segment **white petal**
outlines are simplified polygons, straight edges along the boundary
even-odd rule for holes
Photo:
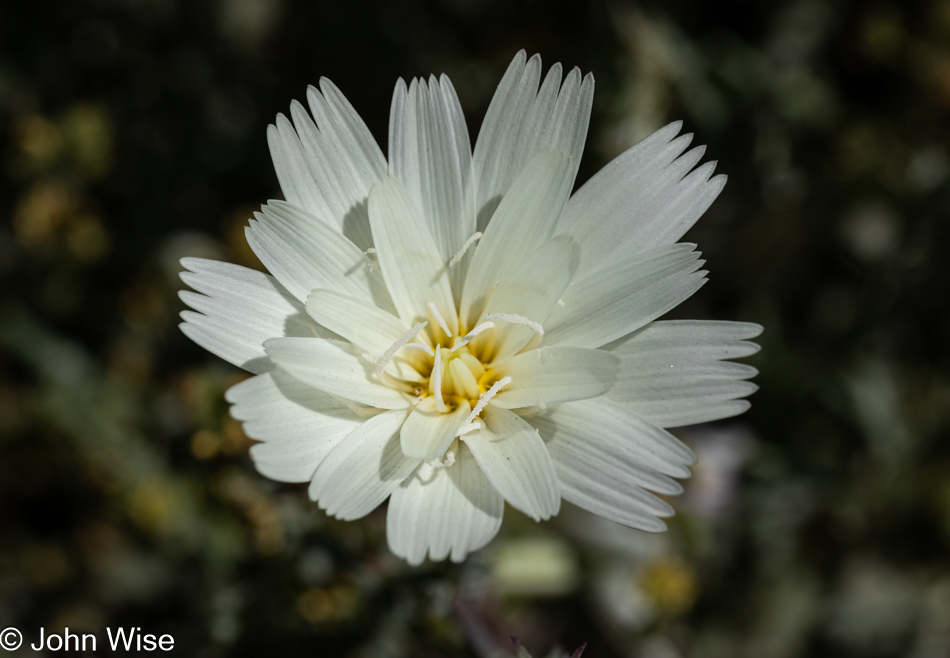
[[[598,446],[604,443],[617,443],[617,449],[627,455],[630,464],[638,464],[641,468],[679,478],[690,478],[689,466],[697,461],[690,449],[669,432],[652,424],[619,404],[602,396],[597,398],[565,403],[530,417],[530,422],[543,432],[543,436],[549,440],[558,436],[581,438]],[[656,489],[645,483],[648,488],[663,493],[663,489]]]
[[[308,87],[307,98],[312,112],[328,146],[328,151],[339,165],[341,176],[348,188],[354,190],[354,198],[365,198],[374,183],[387,174],[386,159],[368,128],[340,90],[328,78],[321,78],[319,90],[313,86]]]
[[[232,405],[231,416],[243,422],[244,431],[249,437],[263,442],[251,447],[250,454],[258,471],[268,478],[284,482],[309,482],[317,467],[330,450],[366,420],[353,412],[353,404],[304,385],[279,369],[247,380],[230,388],[224,396]]]
[[[337,199],[337,212],[343,212],[341,222],[343,234],[364,250],[372,246],[372,237],[365,203],[372,186],[387,173],[387,163],[375,140],[365,124],[337,87],[326,78],[321,78],[319,90],[312,86],[308,88],[307,97],[309,105],[323,138],[323,148],[326,155],[326,169],[332,170],[333,175],[326,178],[325,186],[335,188],[335,193],[329,199]]]
[[[373,303],[381,308],[389,310],[393,307],[378,267],[351,241],[312,215],[285,202],[273,201],[263,207],[261,213],[255,213],[256,221],[251,221],[246,233],[248,243],[270,272],[300,301],[305,301],[311,290],[321,288],[336,290]]]
[[[673,511],[669,505],[645,490],[674,496],[682,491],[681,485],[666,476],[688,477],[689,471],[685,466],[696,461],[691,452],[671,435],[603,398],[567,403],[531,417],[531,421],[544,438],[554,464],[563,498],[568,501],[601,516],[632,527],[650,531],[662,531],[666,525],[656,517],[672,517]]]
[[[365,125],[339,91],[325,79],[322,83],[324,95],[311,86],[308,90],[308,98],[319,126],[309,117],[301,104],[295,101],[291,106],[292,123],[283,115],[278,115],[276,123],[268,128],[268,141],[278,178],[287,201],[314,215],[346,236],[364,250],[372,245],[366,210],[366,201],[370,187],[386,172],[385,160]]]
[[[291,123],[283,114],[279,114],[275,125],[269,125],[267,132],[267,139],[274,166],[285,200],[310,212],[319,213],[326,212],[327,208],[322,195],[315,181],[299,138]]]
[[[291,104],[291,114],[293,129],[297,136],[312,181],[319,194],[315,194],[313,200],[306,204],[297,204],[333,227],[339,232],[342,231],[343,218],[346,211],[346,205],[341,197],[341,191],[336,176],[336,170],[326,152],[325,140],[311,117],[301,103],[295,100]],[[288,202],[295,202],[284,195]],[[278,117],[278,127],[280,122],[283,117]]]
[[[542,84],[530,112],[525,115],[518,143],[513,151],[518,164],[513,167],[513,172],[517,172],[540,150],[551,148],[562,152],[570,156],[569,175],[569,186],[572,188],[583,153],[588,127],[594,88],[593,76],[589,74],[582,79],[579,68],[572,69],[561,84],[562,68],[559,62],[551,67]]]
[[[326,457],[319,466],[313,478],[309,491],[310,497],[331,515],[344,520],[351,520],[363,517],[382,503],[417,466],[418,460],[407,459],[400,450],[398,432],[407,415],[406,411],[388,411],[372,418],[345,437]]]
[[[416,205],[420,208],[444,262],[448,262],[475,231],[474,201],[471,168],[471,147],[462,110],[451,82],[444,74],[439,81],[431,77],[428,84],[421,80],[413,80],[408,90],[401,79],[395,89],[390,122],[390,173],[401,181]],[[454,284],[460,287],[466,262],[449,271]]]
[[[544,520],[558,513],[560,506],[560,497],[557,480],[549,453],[535,428],[511,411],[489,406],[481,413],[487,427],[463,435],[462,440],[468,445],[479,465],[492,485],[510,504],[535,520]]]
[[[594,79],[591,73],[581,76],[581,70],[575,67],[567,75],[561,87],[551,120],[539,143],[539,147],[549,146],[569,154],[571,161],[571,187],[573,188],[575,177],[584,152],[594,94]]]
[[[330,394],[379,408],[392,409],[401,409],[408,406],[408,400],[396,390],[378,382],[375,377],[373,364],[353,353],[348,343],[316,338],[277,338],[265,342],[265,351],[275,363],[301,382]]]
[[[356,127],[352,135],[340,114],[326,111],[327,102],[319,90],[311,86],[308,91],[312,106],[318,107],[321,125],[319,129],[301,104],[295,101],[291,105],[291,116],[313,178],[322,195],[322,212],[318,206],[313,209],[314,214],[330,223],[364,249],[372,245],[365,205],[369,189],[385,172],[385,160],[365,126],[347,102],[343,99],[344,112],[350,112]],[[323,82],[325,89],[332,89],[343,98],[328,80]]]
[[[185,303],[200,313],[186,311],[181,314],[185,322],[180,326],[183,332],[201,346],[229,362],[254,373],[270,370],[272,365],[263,348],[264,341],[272,337],[312,335],[308,327],[310,323],[301,304],[296,300],[271,276],[236,265],[197,258],[184,258],[181,263],[189,271],[180,273],[182,280],[201,294],[184,291],[178,293]]]
[[[400,182],[394,178],[386,177],[371,190],[369,205],[370,218],[380,267],[399,316],[410,324],[425,318],[427,303],[433,303],[454,333],[458,331],[457,318],[446,266],[432,237],[421,216],[421,211],[417,208]]]
[[[697,271],[702,264],[692,244],[681,244],[659,248],[635,258],[627,259],[573,282],[565,292],[559,305],[553,309],[545,325],[545,343],[596,348],[636,330],[670,310],[694,293],[704,282],[705,271]]]
[[[544,323],[569,284],[577,266],[577,251],[575,242],[567,236],[560,236],[528,254],[494,289],[484,310],[484,315],[499,314],[516,314],[538,324]],[[497,340],[494,350],[493,363],[500,363],[519,351],[535,337],[535,333],[531,328],[518,324],[496,322]]]
[[[504,508],[504,500],[488,481],[467,447],[462,444],[454,464],[446,468],[433,468],[427,464],[420,464],[415,473],[392,492],[387,515],[387,538],[391,551],[415,566],[423,562],[427,554],[430,560],[438,561],[450,556],[453,561],[460,562],[470,553],[486,545],[497,533],[500,527]]]
[[[558,223],[556,233],[566,232],[574,236],[581,244],[582,260],[579,274],[584,276],[636,254],[676,242],[708,208],[725,186],[726,176],[711,177],[716,163],[708,163],[689,173],[704,153],[704,147],[696,148],[676,159],[690,142],[691,134],[673,140],[681,126],[681,122],[675,122],[658,131],[616,158],[593,177],[570,199]]]
[[[558,63],[550,70],[540,91],[538,87],[541,68],[540,56],[535,55],[526,62],[522,50],[515,57],[501,81],[489,107],[476,144],[473,159],[477,190],[476,205],[480,230],[485,227],[499,202],[527,163],[542,150],[552,148],[569,155],[568,187],[572,187],[585,143],[594,88],[593,77],[588,75],[581,81],[580,70],[573,69],[561,86],[561,68]]]
[[[739,414],[748,409],[748,402],[738,399],[753,393],[757,387],[746,380],[757,375],[754,367],[720,360],[748,356],[758,351],[758,346],[744,339],[757,336],[763,329],[758,325],[746,323],[688,321],[653,322],[639,331],[605,348],[622,359],[616,382],[606,395],[661,427],[674,427],[719,419]]]
[[[350,341],[375,357],[383,355],[409,328],[403,320],[360,299],[331,290],[316,289],[310,293],[306,304],[306,308],[311,317],[324,327]]]
[[[498,377],[510,376],[513,380],[492,399],[492,405],[508,409],[544,404],[551,404],[599,396],[607,391],[616,379],[619,359],[606,351],[569,347],[543,347],[517,355],[494,368]]]
[[[465,280],[460,309],[465,326],[474,326],[468,321],[479,316],[487,292],[508,274],[527,254],[550,238],[557,218],[570,192],[568,160],[564,154],[556,151],[543,151],[532,160],[517,179],[495,213],[476,248]]]
[[[521,122],[517,141],[507,147],[511,150],[511,171],[508,177],[512,180],[516,177],[517,173],[536,152],[537,146],[543,136],[550,129],[563,71],[561,63],[555,63],[548,71],[536,93],[527,112],[518,117],[511,117]]]
[[[539,55],[535,55],[526,63],[526,53],[522,50],[516,54],[499,84],[485,115],[473,153],[473,168],[477,186],[476,209],[479,213],[478,226],[484,228],[502,197],[518,173],[517,160],[520,155],[513,148],[519,141],[519,135],[524,118],[534,102],[540,80],[541,60]]]
[[[402,428],[400,436],[402,451],[407,457],[428,460],[442,457],[458,433],[460,427],[469,415],[471,408],[468,402],[463,400],[452,413],[441,413],[437,411],[432,397],[426,397],[414,408]]]
[[[641,399],[634,402],[622,401],[622,405],[631,409],[661,427],[681,427],[740,415],[751,409],[749,400],[733,397],[719,393],[702,395],[696,394],[687,399],[678,399],[674,397],[656,397],[652,399]],[[749,395],[757,390],[756,385],[748,384],[745,389],[731,395]]]

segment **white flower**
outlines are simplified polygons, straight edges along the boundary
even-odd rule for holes
[[[310,497],[340,519],[360,519],[389,498],[387,530],[390,549],[413,564],[450,557],[457,562],[489,542],[500,528],[505,501],[537,521],[558,514],[561,499],[628,526],[659,532],[673,508],[649,492],[674,496],[695,460],[690,450],[664,429],[743,413],[755,369],[722,360],[754,354],[759,325],[737,323],[655,320],[695,292],[706,281],[695,245],[675,243],[711,204],[726,183],[710,163],[697,167],[704,147],[685,151],[691,139],[671,123],[620,156],[570,196],[586,137],[594,79],[556,65],[541,79],[541,58],[517,54],[495,92],[473,152],[458,100],[449,78],[397,82],[392,105],[388,163],[359,116],[329,80],[307,90],[311,115],[296,101],[267,134],[285,201],[268,201],[247,228],[247,241],[272,275],[210,260],[185,258],[183,280],[198,292],[180,293],[192,310],[183,312],[182,330],[200,346],[257,375],[227,391],[233,415],[259,443],[250,452],[260,473],[285,482],[310,482]]]

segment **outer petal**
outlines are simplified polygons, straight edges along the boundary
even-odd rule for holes
[[[472,326],[469,321],[479,315],[487,294],[496,283],[501,280],[530,252],[551,237],[555,222],[571,190],[568,174],[569,162],[562,152],[544,151],[536,156],[519,176],[495,213],[475,251],[464,283],[460,308],[463,324]]]
[[[321,78],[319,90],[313,86],[308,87],[307,98],[311,110],[326,140],[331,161],[336,162],[345,187],[354,191],[353,198],[364,198],[371,188],[387,171],[386,160],[366,125],[339,89],[328,78]]]
[[[408,90],[402,79],[396,84],[390,120],[390,173],[404,184],[410,196],[422,211],[427,225],[440,251],[443,262],[448,262],[475,231],[473,184],[471,169],[472,156],[468,133],[461,107],[451,82],[444,74],[439,81],[431,76],[428,85],[422,80],[413,80]],[[450,270],[455,295],[460,293],[467,259]]]
[[[355,413],[354,404],[329,395],[299,382],[279,369],[247,380],[230,388],[224,397],[232,404],[231,415],[236,419],[242,421],[245,433],[250,437],[264,442],[251,447],[250,454],[259,472],[271,479],[286,482],[303,482],[310,481],[319,464],[331,449],[366,420]]]
[[[616,443],[621,451],[628,455],[630,464],[638,464],[641,468],[678,478],[689,478],[691,473],[687,467],[697,462],[695,456],[689,448],[669,432],[650,423],[635,413],[604,397],[566,403],[530,417],[531,424],[545,432],[544,436],[549,439],[563,432],[565,436],[588,437],[587,442],[596,441],[598,446],[605,442]],[[662,493],[663,489],[653,489]]]
[[[409,401],[395,389],[383,385],[376,380],[372,364],[353,353],[348,343],[317,338],[276,338],[264,343],[267,353],[275,363],[301,382],[330,394],[374,407],[388,409],[400,409],[408,407]]]
[[[647,493],[645,489],[669,495],[681,493],[681,487],[667,476],[688,477],[690,472],[685,466],[696,461],[689,449],[667,432],[648,423],[636,415],[603,398],[563,404],[529,418],[547,443],[564,499],[608,519],[643,530],[662,531],[666,525],[655,517],[671,516],[674,512],[668,504]]]
[[[412,460],[405,457],[399,447],[398,432],[406,417],[406,411],[389,411],[370,419],[343,439],[327,456],[317,469],[309,489],[310,497],[331,515],[344,520],[351,520],[363,517],[384,501],[403,480],[411,474],[418,464],[418,460]]]
[[[424,463],[392,493],[387,514],[387,540],[393,553],[405,559],[412,565],[420,565],[428,554],[430,560],[437,561],[450,556],[453,561],[462,562],[469,553],[486,545],[497,533],[500,527],[504,508],[504,500],[491,485],[467,447],[463,444],[453,465],[446,468],[434,468]]]
[[[317,215],[327,217],[329,211],[308,163],[308,158],[298,136],[289,120],[283,114],[279,114],[274,125],[268,127],[267,138],[275,170],[285,199],[291,203]]]
[[[692,244],[680,244],[656,249],[640,257],[621,262],[576,281],[565,291],[560,305],[553,309],[546,323],[544,343],[596,348],[636,330],[670,310],[694,293],[705,281],[705,271],[697,271],[702,264]]]
[[[446,263],[442,260],[439,250],[422,218],[421,213],[399,181],[388,176],[372,189],[369,203],[370,219],[382,274],[400,317],[407,322],[412,323],[425,316],[427,303],[433,303],[454,333],[459,330]]]
[[[709,421],[736,415],[746,410],[750,403],[741,399],[755,391],[757,387],[746,380],[758,374],[754,367],[721,360],[748,356],[758,351],[757,345],[746,340],[761,334],[762,326],[749,323],[689,321],[653,322],[637,332],[605,348],[620,358],[620,367],[616,383],[606,395],[660,427],[674,427]]]
[[[300,301],[305,301],[311,290],[318,288],[333,289],[367,301],[389,311],[393,307],[381,275],[374,263],[351,241],[310,214],[285,202],[272,201],[255,214],[257,221],[252,221],[246,231],[248,243],[271,273]]]
[[[182,280],[203,295],[184,290],[179,293],[181,299],[199,313],[183,311],[181,330],[196,343],[229,362],[254,373],[265,372],[273,367],[263,348],[263,342],[272,337],[311,335],[303,307],[271,276],[236,265],[197,258],[184,258],[181,263],[188,271],[180,273]]]
[[[573,240],[567,236],[560,236],[528,254],[494,289],[484,310],[483,318],[496,314],[516,314],[539,324],[544,322],[569,284],[577,266],[577,251]],[[527,345],[536,335],[533,329],[523,325],[496,321],[497,341],[494,350],[493,363],[501,363]]]
[[[600,171],[570,198],[558,223],[556,233],[566,232],[578,239],[582,249],[580,275],[586,275],[629,257],[658,247],[675,243],[711,205],[725,185],[726,176],[711,177],[716,163],[708,163],[689,173],[704,153],[704,147],[698,147],[680,156],[691,140],[691,134],[672,139],[681,129],[681,121],[663,128],[619,156]]]
[[[479,465],[494,488],[514,507],[536,520],[544,520],[558,513],[560,506],[560,495],[552,461],[544,444],[534,427],[512,412],[489,404],[481,414],[487,427],[463,435],[462,439],[469,447]]]
[[[487,225],[499,202],[526,164],[541,150],[553,148],[569,155],[568,188],[572,186],[585,144],[594,86],[591,74],[582,79],[579,70],[573,69],[561,86],[561,68],[559,64],[552,67],[539,91],[541,59],[536,55],[526,61],[526,54],[522,50],[514,58],[499,85],[485,116],[474,151],[473,164],[477,189],[476,205],[480,231]]]
[[[312,212],[340,230],[363,249],[371,246],[365,203],[370,187],[386,173],[386,163],[381,151],[364,123],[339,90],[329,80],[321,79],[320,90],[310,86],[307,96],[316,124],[298,102],[291,107],[294,126],[283,115],[278,116],[277,125],[268,129],[268,140],[277,173],[285,198],[292,203]]]
[[[436,410],[432,396],[421,401],[411,412],[400,433],[401,448],[406,457],[429,460],[439,458],[446,452],[471,410],[469,403],[464,400],[452,413],[441,413]]]
[[[498,377],[510,376],[513,380],[492,399],[492,405],[508,409],[538,405],[545,405],[595,397],[607,392],[616,379],[619,360],[613,355],[601,350],[567,347],[543,347],[538,349],[526,352],[507,360],[495,368]]]
[[[324,146],[328,165],[335,173],[339,212],[341,212],[343,234],[364,250],[373,245],[366,207],[366,200],[373,185],[386,174],[387,168],[385,158],[365,124],[337,87],[326,78],[321,78],[319,90],[312,86],[308,88],[307,97],[309,106],[324,138]]]

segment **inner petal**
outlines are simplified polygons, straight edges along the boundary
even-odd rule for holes
[[[369,217],[379,264],[387,287],[400,317],[407,323],[417,323],[421,311],[424,318],[427,304],[431,302],[447,322],[450,329],[454,332],[457,319],[447,267],[419,209],[399,181],[387,176],[374,185],[369,196]]]
[[[449,366],[451,373],[453,382],[457,393],[469,398],[477,398],[480,392],[477,379],[471,370],[462,359],[458,358],[449,362]]]
[[[526,256],[496,287],[484,308],[482,318],[496,317],[497,342],[490,357],[490,363],[497,364],[516,354],[539,334],[538,330],[569,285],[577,266],[577,246],[571,237],[561,236],[549,241]],[[472,342],[478,347],[480,336]]]
[[[467,400],[460,400],[453,411],[446,413],[438,412],[433,397],[425,397],[410,414],[401,430],[400,437],[402,453],[410,458],[427,460],[439,458],[444,454],[454,440],[459,428],[472,410]]]

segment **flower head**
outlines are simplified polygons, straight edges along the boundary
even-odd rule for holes
[[[760,326],[739,323],[655,320],[695,292],[706,281],[695,245],[675,243],[717,197],[726,180],[709,163],[696,167],[703,154],[675,122],[622,154],[570,196],[586,136],[594,78],[553,66],[541,82],[541,58],[520,52],[508,68],[489,107],[473,152],[457,96],[448,77],[397,83],[392,103],[388,163],[357,113],[327,79],[307,91],[310,114],[297,102],[268,129],[268,140],[285,201],[267,202],[247,229],[247,240],[271,275],[216,261],[185,258],[183,280],[197,292],[184,291],[183,331],[200,346],[257,375],[227,391],[232,414],[259,443],[250,450],[259,472],[278,481],[310,482],[309,495],[332,516],[359,519],[388,499],[387,534],[391,550],[414,564],[449,557],[457,561],[489,542],[500,527],[505,501],[537,521],[556,515],[563,499],[628,526],[659,532],[673,508],[652,494],[677,495],[695,457],[666,428],[736,415],[747,408],[754,368],[722,360],[753,354]]]

